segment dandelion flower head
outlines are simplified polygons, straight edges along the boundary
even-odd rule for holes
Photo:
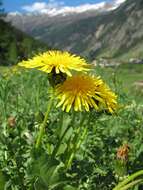
[[[91,76],[85,74],[81,74],[79,75],[75,75],[71,77],[70,77],[62,84],[58,85],[56,89],[57,97],[60,100],[56,107],[58,107],[62,106],[62,110],[68,112],[69,112],[72,107],[73,107],[75,111],[81,111],[83,110],[90,111],[90,108],[94,108],[97,110],[104,109],[108,109],[109,112],[113,112],[115,108],[117,103],[116,100],[116,95],[112,92],[110,90],[99,77]]]
[[[21,61],[23,62],[19,63],[19,66],[22,66],[26,68],[35,68],[42,71],[47,73],[51,73],[54,69],[55,74],[64,73],[69,76],[72,76],[72,72],[70,71],[86,71],[90,70],[90,68],[89,64],[87,64],[85,60],[79,56],[77,56],[68,52],[56,51],[52,50],[54,51],[49,51],[45,52],[42,54],[37,55],[30,59],[26,61]]]

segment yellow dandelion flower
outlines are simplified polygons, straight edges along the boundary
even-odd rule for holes
[[[96,110],[107,109],[108,109],[108,111],[112,113],[116,107],[117,104],[116,99],[117,98],[115,94],[108,88],[100,78],[101,77],[89,76],[85,74],[81,74],[83,75],[76,75],[69,78],[62,84],[58,85],[56,88],[56,94],[58,99],[60,100],[56,107],[58,107],[62,106],[62,110],[68,112],[69,112],[73,105],[75,111],[82,111],[84,108],[86,111],[90,111],[90,108],[95,108]]]
[[[101,97],[104,101],[104,103],[99,101],[99,106],[101,110],[104,109],[108,110],[111,114],[112,113],[117,109],[117,97],[114,92],[112,92],[110,88],[103,82],[101,85],[97,86],[96,90],[96,94],[100,96],[100,99]]]
[[[52,50],[54,51],[48,51],[42,54],[37,55],[31,59],[30,59],[26,61],[21,61],[23,62],[19,63],[19,66],[22,66],[26,68],[37,68],[37,69],[47,73],[51,73],[54,69],[55,74],[64,73],[69,76],[72,76],[71,70],[78,71],[87,71],[90,69],[89,66],[84,59],[80,57],[73,54],[73,55],[67,52],[56,51]]]

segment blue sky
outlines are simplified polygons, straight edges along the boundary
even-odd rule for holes
[[[17,11],[21,12],[25,11],[21,8],[24,6],[30,5],[37,2],[42,2],[49,3],[49,1],[47,0],[3,0],[4,7],[6,12],[13,12]],[[64,6],[78,6],[84,4],[90,3],[92,4],[99,3],[105,1],[103,2],[108,2],[111,0],[50,0],[52,3],[53,1],[57,3],[63,2],[60,4],[64,4]]]

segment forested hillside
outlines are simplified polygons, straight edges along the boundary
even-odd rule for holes
[[[48,49],[48,46],[44,44],[43,43],[33,39],[34,38],[30,37],[26,34],[17,29],[14,28],[11,24],[4,21],[2,20],[4,19],[0,18],[0,65],[11,65],[17,63],[17,62],[30,56],[36,52],[42,51]]]

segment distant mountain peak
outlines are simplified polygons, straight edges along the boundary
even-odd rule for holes
[[[23,14],[30,15],[46,15],[50,17],[58,16],[66,16],[72,14],[78,14],[83,13],[89,11],[104,12],[109,11],[115,9],[122,3],[127,0],[113,0],[110,2],[106,2],[104,1],[99,3],[91,4],[90,3],[84,4],[77,6],[67,6],[60,4],[54,2],[53,4],[51,3],[40,2],[36,2],[30,5],[26,5],[21,8],[26,12]],[[12,12],[8,14],[11,16],[14,16],[22,14],[19,12]]]
[[[95,59],[97,57],[121,57],[126,54],[129,58],[134,57],[134,58],[142,56],[143,58],[143,18],[143,0],[126,0],[124,3],[124,0],[115,0],[111,3],[105,3],[99,5],[100,9],[95,10],[90,8],[83,12],[78,12],[76,13],[67,11],[68,15],[64,16],[60,14],[54,16],[50,16],[45,13],[39,13],[33,14],[31,11],[30,16],[25,15],[19,16],[20,15],[7,17],[12,21],[13,25],[33,36],[37,39],[47,43],[50,46],[59,49],[66,50],[83,55],[91,59]],[[111,11],[98,11],[103,10],[103,6],[107,10],[113,10]]]

